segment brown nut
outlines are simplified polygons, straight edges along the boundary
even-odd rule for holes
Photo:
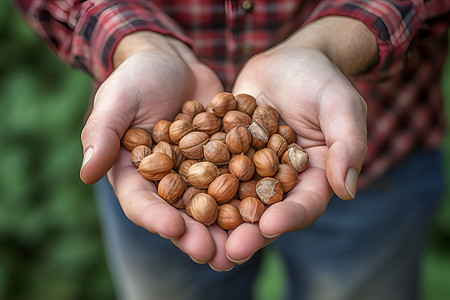
[[[245,113],[250,116],[252,115],[257,106],[256,99],[252,96],[248,94],[239,94],[235,96],[235,98],[237,103],[236,110]]]
[[[181,139],[187,134],[194,131],[194,127],[191,122],[187,121],[188,120],[178,119],[180,120],[176,120],[170,125],[169,130],[169,132],[170,138],[173,143],[178,144]]]
[[[229,111],[231,110],[235,110],[237,104],[234,95],[230,93],[226,92],[223,92],[216,95],[211,99],[210,104],[211,109],[213,113],[217,116],[221,118]]]
[[[270,138],[267,144],[267,147],[273,150],[276,154],[279,160],[281,158],[286,150],[287,150],[288,144],[287,142],[281,135],[277,134],[273,134]]]
[[[273,107],[261,105],[257,107],[253,113],[252,118],[253,121],[256,121],[266,129],[269,135],[270,136],[278,131],[279,124],[278,123],[279,118],[278,113]]]
[[[184,113],[179,113],[175,116],[174,121],[182,120],[187,121],[187,122],[192,123],[193,117],[192,115]]]
[[[261,217],[265,210],[265,206],[258,198],[252,197],[243,198],[239,205],[239,211],[244,221],[247,222],[254,223],[259,221]]]
[[[265,177],[258,181],[256,186],[256,190],[258,197],[263,203],[267,205],[271,205],[282,200],[283,198],[283,191],[281,183],[277,179],[269,177]]]
[[[194,186],[201,189],[207,189],[209,185],[220,173],[217,167],[213,163],[207,162],[199,162],[192,165],[188,170],[186,174],[186,178],[190,185]]]
[[[167,155],[162,153],[153,153],[143,158],[139,166],[138,170],[143,177],[148,180],[155,181],[161,180],[163,177],[171,172],[173,166],[173,162],[171,158]]]
[[[157,122],[156,122],[153,128],[153,139],[155,143],[159,143],[160,141],[164,141],[168,143],[172,143],[172,141],[170,138],[169,130],[172,123],[173,122],[171,122],[167,120],[161,120]]]
[[[263,177],[269,177],[275,175],[278,170],[279,162],[278,158],[276,154],[272,149],[268,148],[263,148],[263,149],[256,151],[253,157],[253,161],[255,166],[256,173]]]
[[[299,181],[298,173],[296,171],[293,167],[287,164],[280,164],[279,167],[278,171],[275,175],[274,178],[278,180],[281,184],[283,189],[284,194],[285,193],[289,191],[296,186]]]
[[[267,143],[269,139],[269,134],[266,128],[257,121],[255,119],[248,127],[248,131],[249,131],[252,137],[251,145],[256,149],[258,150],[264,148]]]
[[[179,142],[179,147],[181,151],[184,156],[190,159],[202,159],[204,155],[203,150],[203,146],[207,144],[209,140],[209,136],[203,132],[194,131],[185,135]]]
[[[173,169],[177,171],[178,171],[182,163],[186,158],[182,153],[178,145],[173,145],[172,148],[175,156]]]
[[[182,200],[184,203],[185,207],[188,207],[190,204],[194,196],[200,193],[205,192],[205,190],[199,189],[195,187],[191,186],[192,187],[188,187],[183,194],[182,199]]]
[[[228,202],[233,199],[237,192],[239,187],[239,181],[235,175],[231,174],[222,174],[217,177],[209,184],[208,189],[208,194],[214,197],[219,204],[223,204]]]
[[[250,116],[245,113],[239,111],[233,110],[227,112],[222,119],[225,131],[227,132],[239,124],[246,125],[244,126],[248,126],[251,124],[252,120]]]
[[[130,155],[130,161],[134,166],[138,168],[140,163],[144,157],[145,157],[152,153],[152,150],[146,145],[141,145],[134,147]]]
[[[234,154],[244,153],[247,152],[250,147],[251,141],[251,135],[249,131],[247,130],[246,126],[239,124],[230,130],[227,135],[226,140],[226,144],[230,152]]]
[[[227,133],[225,132],[220,131],[220,132],[215,133],[212,135],[210,137],[209,141],[220,141],[224,143],[225,145],[226,141],[226,137]]]
[[[309,157],[305,150],[304,149],[298,145],[294,143],[289,145],[288,148],[284,154],[281,159],[282,163],[290,165],[299,173],[303,172],[307,167],[309,162]]]
[[[204,156],[206,160],[215,164],[219,166],[228,164],[230,160],[230,153],[227,147],[223,142],[219,141],[211,141],[211,140],[206,144],[204,146]]]
[[[284,137],[288,144],[288,145],[296,142],[296,134],[295,132],[290,126],[286,125],[280,125],[277,133]]]
[[[163,153],[169,156],[175,164],[176,159],[174,151],[172,145],[167,142],[163,141],[162,141],[155,145],[153,149],[153,153]]]
[[[193,219],[207,226],[213,224],[216,220],[218,213],[218,205],[216,201],[213,197],[208,194],[203,193],[199,193],[193,197],[190,205],[185,209],[189,208],[189,212]]]
[[[179,174],[175,173],[169,173],[161,179],[158,185],[158,195],[165,200],[170,204],[172,204],[181,198],[186,188],[186,185],[184,180]]]
[[[254,175],[255,171],[255,167],[253,161],[246,155],[242,153],[242,154],[235,155],[230,161],[228,167],[231,173],[235,175],[240,181],[247,181],[251,180]]]
[[[186,177],[187,172],[190,167],[195,164],[199,162],[200,161],[196,160],[187,159],[183,161],[178,169],[178,172],[181,176]]]
[[[137,128],[131,128],[127,130],[121,140],[122,145],[130,152],[132,151],[134,147],[141,145],[145,145],[151,148],[153,142],[151,136],[145,129],[136,127]]]
[[[202,103],[196,100],[188,100],[183,104],[181,108],[181,112],[185,114],[190,115],[193,117],[199,113],[204,111],[205,109]]]
[[[193,120],[192,123],[196,131],[204,132],[205,133],[209,135],[211,135],[217,132],[221,129],[222,123],[221,119],[218,118],[215,114],[208,112],[201,112],[196,115]]]
[[[217,224],[222,228],[226,230],[229,230],[234,229],[244,222],[239,212],[238,208],[231,204],[224,204],[220,206],[219,207],[217,220]]]
[[[248,197],[253,197],[258,198],[258,194],[256,192],[256,187],[258,180],[256,180],[252,179],[252,180],[245,182],[240,182],[239,188],[238,191],[238,195],[241,200]]]

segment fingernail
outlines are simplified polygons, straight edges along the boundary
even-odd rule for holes
[[[347,191],[353,200],[355,198],[357,186],[357,172],[355,169],[351,168],[350,168],[346,176],[345,182],[345,186]]]
[[[83,169],[87,163],[88,163],[91,158],[93,154],[93,149],[94,148],[91,147],[87,148],[84,154],[83,160],[81,168],[82,171]]]
[[[271,235],[267,235],[261,232],[261,234],[264,238],[271,239],[278,237],[280,234]]]
[[[208,264],[212,270],[213,270],[217,272],[225,272],[229,271],[233,269],[235,265],[232,265],[230,268],[223,270],[216,269],[211,263],[208,263]]]
[[[228,254],[226,254],[226,256],[228,259],[229,260],[235,263],[236,264],[240,265],[244,263],[250,259],[251,259],[252,256],[249,257],[242,260],[235,260],[231,258],[230,258]]]
[[[208,262],[202,262],[197,260],[190,256],[189,256],[191,260],[198,264],[205,264]]]

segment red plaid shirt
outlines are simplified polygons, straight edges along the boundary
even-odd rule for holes
[[[363,22],[377,35],[379,48],[380,60],[370,73],[350,79],[368,103],[368,153],[360,180],[362,186],[376,178],[414,149],[439,147],[444,135],[445,121],[441,83],[441,75],[447,52],[448,29],[450,20],[450,2],[440,0],[418,1],[347,1],[336,0],[322,1],[251,1],[247,0],[201,1],[89,0],[16,0],[25,17],[33,27],[66,62],[89,73],[98,81],[104,80],[112,71],[112,54],[119,40],[128,33],[139,30],[149,30],[171,35],[191,45],[201,60],[215,70],[229,91],[237,73],[249,57],[278,43],[306,23],[327,15],[341,15],[356,18]]]

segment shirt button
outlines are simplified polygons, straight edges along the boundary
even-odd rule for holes
[[[250,43],[244,43],[242,46],[242,51],[244,54],[245,55],[250,55],[252,52],[254,48],[252,44]]]
[[[241,6],[244,11],[248,13],[250,13],[253,9],[254,3],[252,1],[248,0],[245,0],[243,1]]]

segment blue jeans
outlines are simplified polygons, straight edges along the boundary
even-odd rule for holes
[[[356,200],[345,201],[333,196],[325,214],[307,229],[283,235],[269,246],[280,252],[286,266],[288,282],[287,299],[328,300],[412,300],[418,297],[418,278],[423,250],[426,243],[428,230],[439,205],[444,191],[444,171],[441,151],[421,151],[411,155],[366,189],[358,191]],[[215,272],[206,265],[198,265],[168,241],[135,225],[125,217],[107,180],[103,180],[96,185],[107,253],[119,298],[128,300],[139,299],[196,299],[252,299],[251,289],[260,267],[262,250],[253,256],[251,260],[227,272]]]

